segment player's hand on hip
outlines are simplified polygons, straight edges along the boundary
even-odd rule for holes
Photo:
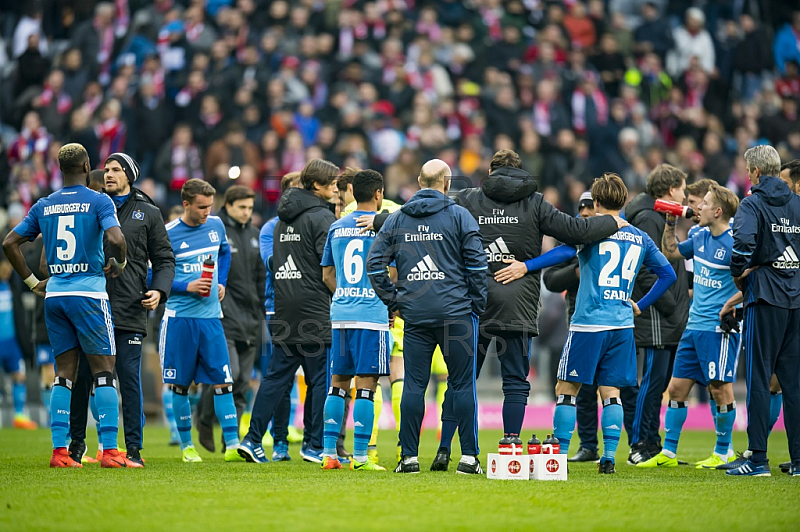
[[[626,227],[630,225],[626,220],[617,215],[612,216],[617,223],[618,229],[620,229]]]
[[[212,283],[212,279],[208,278],[200,278],[190,282],[187,287],[188,292],[197,294],[206,293],[211,290]]]
[[[104,274],[112,278],[115,278],[120,276],[125,267],[126,262],[122,263],[117,262],[117,261],[114,257],[110,257],[108,260],[106,265],[103,270]]]
[[[46,279],[39,281],[39,283],[32,289],[33,293],[41,297],[45,297],[46,291],[46,286],[49,279]]]
[[[142,301],[142,305],[145,309],[150,310],[155,310],[160,303],[161,297],[161,292],[157,290],[150,290],[145,293],[145,297]]]
[[[636,302],[635,303],[632,299],[628,299],[632,307],[634,315],[634,317],[639,317],[637,316],[641,315],[641,311],[638,306]]]
[[[223,300],[226,294],[226,288],[224,285],[220,284],[218,286],[219,301]]]
[[[504,262],[510,265],[495,273],[494,277],[496,282],[504,284],[507,284],[515,280],[522,278],[527,272],[527,268],[525,264],[519,261],[506,259]]]
[[[374,232],[374,221],[375,215],[362,215],[356,219],[356,223],[357,227],[361,228],[360,233],[364,233],[368,231],[373,230]]]

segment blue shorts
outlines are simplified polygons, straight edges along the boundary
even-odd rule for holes
[[[557,378],[563,381],[586,384],[597,384],[601,386],[622,387],[635,386],[637,382],[637,372],[636,349],[633,328],[620,329],[594,332],[569,331],[559,364]]]
[[[53,349],[49,343],[45,343],[41,344],[36,344],[36,354],[37,362],[39,366],[47,364],[55,364],[55,357]]]
[[[672,376],[676,378],[692,379],[702,386],[707,386],[712,380],[730,383],[735,382],[741,343],[741,334],[705,331],[686,330],[679,343],[675,358]]]
[[[116,355],[116,349],[114,335],[113,320],[108,300],[79,296],[53,296],[45,298],[45,320],[52,349],[56,357],[70,349],[79,348],[86,354],[93,355]]]
[[[332,342],[330,354],[330,371],[332,375],[355,375],[359,376],[368,375],[389,375],[390,339],[390,334],[388,330],[382,331],[363,329],[352,329],[342,328],[332,330]]]
[[[24,372],[24,365],[22,362],[22,354],[20,346],[15,338],[0,341],[0,365],[6,373],[13,374]]]
[[[229,352],[221,321],[215,318],[190,318],[174,317],[174,311],[166,310],[160,326],[159,348],[164,384],[173,384],[182,387],[189,387],[191,383],[218,384],[233,383],[230,366]]]

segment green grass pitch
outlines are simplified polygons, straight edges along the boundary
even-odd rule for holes
[[[686,466],[668,470],[639,470],[624,464],[628,448],[619,449],[616,476],[599,476],[595,464],[571,464],[568,482],[498,481],[455,475],[455,467],[445,474],[426,471],[436,449],[435,433],[423,432],[421,463],[424,471],[418,475],[318,470],[318,466],[301,461],[296,444],[290,447],[292,462],[262,465],[223,462],[221,456],[200,451],[205,461],[200,464],[182,464],[177,448],[167,446],[168,430],[148,427],[145,432],[145,470],[103,470],[97,465],[88,465],[82,470],[49,470],[50,439],[48,430],[26,431],[0,430],[0,530],[104,530],[169,531],[286,530],[532,530],[658,530],[749,531],[800,530],[800,480],[780,473],[777,464],[788,459],[786,433],[776,432],[770,439],[772,478],[726,478],[722,472],[697,470]],[[713,447],[713,432],[688,432],[682,437],[679,457],[690,462],[708,457]],[[394,467],[394,434],[383,430],[380,440],[381,463],[388,468]],[[500,435],[498,431],[481,431],[484,465],[486,452],[494,452]],[[746,434],[736,432],[733,443],[739,451],[746,446]],[[89,440],[89,450],[96,450],[96,440]]]

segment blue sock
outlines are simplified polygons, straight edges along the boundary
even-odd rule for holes
[[[502,410],[504,433],[507,434],[513,434],[520,435],[525,413],[526,403],[514,402],[511,403],[504,401]]]
[[[662,452],[668,457],[673,458],[676,456],[679,441],[682,429],[687,417],[688,411],[687,402],[669,401],[668,407],[665,418],[665,438]]]
[[[369,442],[371,438],[374,421],[374,398],[375,392],[368,389],[358,389],[356,393],[356,399],[353,406],[354,430],[354,444],[353,455],[355,460],[364,464],[367,460],[367,454]]]
[[[222,430],[226,448],[237,448],[239,444],[237,415],[232,393],[233,389],[232,384],[224,388],[214,388],[214,409]]]
[[[91,413],[93,418],[95,422],[99,423],[99,417],[96,400],[96,390],[93,390],[90,395],[89,404]]]
[[[615,455],[619,442],[624,415],[620,398],[610,398],[603,401],[603,410],[601,416],[601,422],[603,438],[603,460],[608,461],[615,462]]]
[[[49,408],[51,400],[52,386],[48,385],[41,388],[41,399],[43,404],[47,410],[49,416]]]
[[[192,408],[190,402],[187,389],[184,394],[173,389],[173,407],[176,424],[180,440],[180,445],[182,450],[193,445],[191,431]]]
[[[201,389],[198,385],[195,392],[189,393],[188,397],[190,402],[191,410],[192,414],[194,414],[196,410],[197,405],[199,402],[201,395]]]
[[[324,422],[323,431],[323,456],[338,457],[336,446],[344,416],[346,390],[339,388],[331,387],[325,401],[323,415]]]
[[[54,385],[51,395],[50,407],[51,429],[52,444],[54,449],[65,447],[69,431],[69,425],[72,382],[56,376]]]
[[[576,397],[569,395],[558,395],[553,420],[553,435],[559,440],[560,448],[560,453],[566,455],[568,452],[572,435],[575,429],[576,421]]]
[[[96,385],[94,396],[98,418],[98,434],[104,450],[117,449],[117,443],[119,423],[119,400],[117,392],[115,379],[110,372],[102,372],[95,375]]]
[[[178,429],[176,423],[173,405],[173,392],[170,386],[165,386],[162,392],[162,401],[165,415],[169,428],[170,428],[171,438],[174,441],[179,439]]]
[[[768,434],[771,432],[778,419],[779,418],[782,406],[782,393],[778,392],[779,393],[772,393],[770,397],[770,415],[768,429]]]
[[[449,450],[451,447],[453,438],[458,426],[456,421],[446,420],[442,420],[441,437],[440,446],[445,448]]]
[[[736,405],[735,400],[732,404],[719,407],[715,422],[717,438],[714,452],[722,457],[726,456],[730,447],[732,439],[732,432],[736,416]]]
[[[18,416],[24,415],[24,410],[27,394],[26,386],[24,382],[20,383],[18,382],[13,382],[12,392],[15,415]]]
[[[297,407],[299,406],[299,393],[296,380],[292,387],[290,395],[290,413],[289,417],[288,426],[294,426],[295,422],[296,414]]]

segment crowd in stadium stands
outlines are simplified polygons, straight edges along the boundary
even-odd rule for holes
[[[603,171],[618,171],[633,194],[642,190],[649,171],[664,161],[686,170],[690,182],[706,176],[744,196],[749,186],[742,152],[760,141],[770,142],[786,160],[800,157],[800,68],[800,11],[792,11],[792,2],[769,1],[611,0],[373,0],[136,0],[96,1],[9,0],[0,14],[0,202],[17,219],[40,197],[62,186],[55,154],[65,142],[79,142],[88,148],[93,165],[101,168],[108,154],[123,150],[138,159],[144,178],[137,184],[164,209],[178,203],[181,186],[191,177],[205,178],[221,192],[236,182],[258,191],[256,209],[264,216],[274,214],[283,174],[301,169],[306,161],[320,156],[342,166],[374,168],[386,174],[386,196],[403,202],[413,194],[421,162],[438,156],[474,185],[487,173],[491,154],[502,148],[516,149],[550,201],[567,212],[575,212],[581,192]]]

